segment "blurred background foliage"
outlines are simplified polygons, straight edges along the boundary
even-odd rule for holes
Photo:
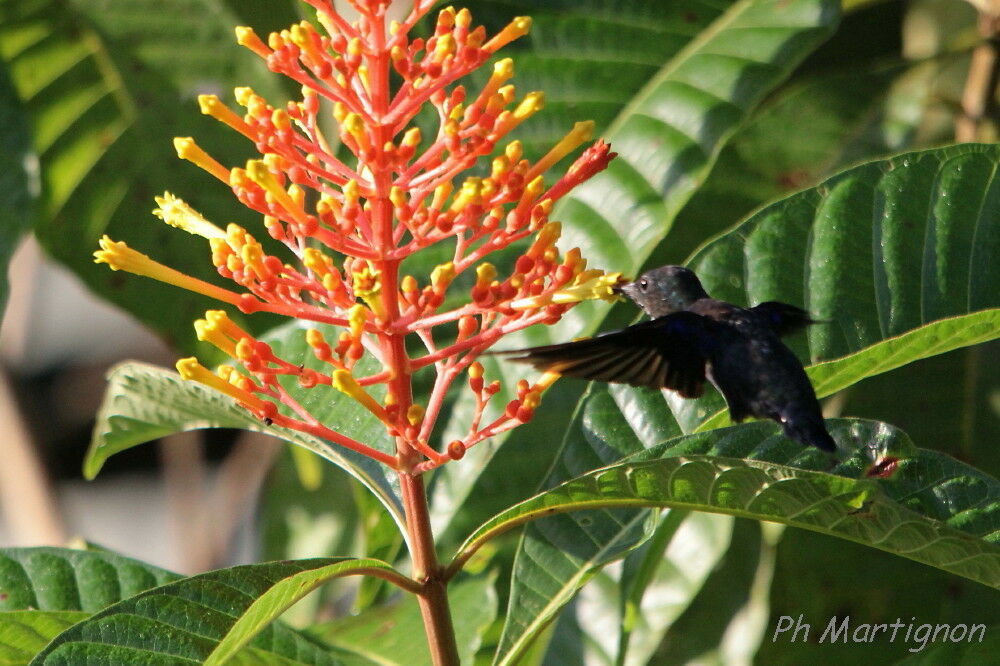
[[[213,303],[172,288],[94,266],[89,253],[104,232],[190,274],[216,281],[201,240],[171,229],[151,218],[152,197],[166,189],[190,200],[211,220],[255,225],[224,187],[172,154],[171,138],[190,135],[225,164],[239,164],[253,148],[197,111],[196,95],[213,92],[232,104],[234,85],[249,85],[276,104],[294,94],[233,42],[232,25],[249,24],[261,35],[297,20],[304,7],[290,0],[1,0],[0,10],[0,266],[7,262],[23,233],[32,233],[49,257],[70,270],[96,295],[136,317],[177,353],[209,353],[194,338],[191,322]],[[847,0],[836,32],[759,105],[725,144],[704,183],[683,207],[646,265],[683,261],[705,240],[737,223],[763,204],[814,184],[849,165],[906,150],[996,137],[996,19],[961,0]],[[858,654],[856,646],[771,643],[769,633],[779,615],[844,616],[875,622],[905,621],[1000,624],[996,591],[872,549],[798,530],[776,530],[746,521],[708,518],[701,535],[715,557],[664,622],[651,664],[725,662],[727,630],[743,621],[759,642],[758,664],[838,664]],[[572,120],[592,118],[605,130],[658,70],[735,3],[717,0],[628,1],[480,0],[470,8],[491,34],[520,13],[534,16],[533,31],[505,52],[516,59],[518,91],[545,89],[548,105],[518,130],[529,155],[537,156],[562,135]],[[1000,474],[1000,346],[995,342],[934,357],[867,380],[829,399],[830,413],[875,418],[897,425],[922,446],[948,453],[993,475]],[[250,551],[261,560],[363,551],[391,559],[401,543],[377,503],[331,467],[303,486],[303,468],[282,452],[262,487]],[[87,417],[58,421],[65,408],[53,403],[51,386],[78,360],[61,356],[24,370],[7,356],[21,405],[51,471],[58,477],[74,475],[86,445]],[[588,601],[608,583],[597,577],[554,627],[546,663],[600,662],[597,651],[572,639],[592,623]],[[881,642],[864,649],[869,663],[889,663],[907,656],[905,645]],[[232,460],[239,451],[227,434],[209,441],[209,458]],[[525,445],[501,456],[543,474],[549,460],[530,458]],[[245,520],[256,489],[221,498],[237,509],[231,521]],[[384,597],[385,589],[369,581],[353,602],[358,609]],[[507,537],[492,554],[494,563],[512,558],[515,537]],[[206,562],[218,566],[234,558],[230,539]],[[305,617],[322,610],[318,597],[293,611]],[[247,324],[260,332],[276,322],[255,316]],[[353,582],[327,589],[326,598],[337,599]],[[473,523],[488,511],[472,506],[464,522]],[[504,608],[507,582],[502,574],[495,587]],[[546,408],[573,405],[572,390]],[[118,461],[119,470],[143,459],[138,453]],[[619,308],[610,319],[621,324],[631,314]],[[101,392],[95,378],[79,390]],[[970,95],[970,89],[986,85],[989,95]],[[747,609],[755,609],[757,622],[746,624]],[[8,287],[0,280],[0,301],[7,301]],[[231,487],[253,482],[237,474]],[[5,328],[27,324],[8,318]],[[667,585],[657,594],[678,594]]]

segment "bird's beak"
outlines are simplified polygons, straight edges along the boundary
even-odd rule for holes
[[[612,292],[617,295],[626,295],[625,288],[633,283],[630,281],[622,281],[612,286],[611,289]]]

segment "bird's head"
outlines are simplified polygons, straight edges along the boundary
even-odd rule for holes
[[[625,295],[652,317],[660,317],[689,308],[695,301],[708,296],[696,275],[690,270],[681,266],[669,265],[647,271],[632,282],[614,287],[615,292]]]

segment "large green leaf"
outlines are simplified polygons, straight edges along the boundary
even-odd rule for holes
[[[826,464],[821,455],[782,438],[774,424],[761,422],[669,439],[611,466],[589,472],[500,513],[473,533],[460,551],[466,554],[480,543],[515,526],[546,516],[526,532],[520,557],[531,560],[536,550],[546,557],[520,569],[523,575],[515,580],[507,627],[496,658],[497,663],[510,663],[571,596],[586,573],[580,558],[608,545],[597,521],[587,518],[592,512],[577,517],[552,515],[567,511],[653,506],[702,510],[782,523],[816,531],[876,547],[1000,589],[1000,483],[981,472],[935,452],[917,450],[902,432],[880,423],[845,419],[827,422],[841,445],[861,450],[831,473],[815,471]],[[589,399],[590,419],[585,418],[587,438],[616,446],[629,436],[618,426],[622,418],[614,402],[597,394]],[[884,456],[901,458],[894,475],[882,481],[864,477],[869,462]]]
[[[197,383],[183,380],[176,373],[145,364],[129,362],[118,365],[109,373],[109,386],[95,425],[94,436],[85,464],[84,473],[89,479],[96,475],[107,458],[120,451],[174,432],[199,428],[222,427],[242,428],[267,433],[306,448],[341,467],[368,487],[381,500],[398,524],[402,525],[402,508],[397,495],[395,475],[382,465],[366,457],[304,433],[266,425],[226,396]],[[392,445],[381,422],[359,404],[330,387],[302,388],[293,381],[286,384],[286,388],[300,404],[323,423],[369,446],[385,451],[392,451]],[[305,340],[305,331],[298,323],[294,322],[263,336],[278,356],[319,369],[320,363],[309,350]],[[375,371],[375,361],[366,356],[358,363],[357,370],[362,375]]]
[[[74,624],[88,617],[89,613],[78,611],[48,611],[25,610],[0,612],[0,666],[20,666],[29,662],[33,656],[43,648],[54,637]]]
[[[823,183],[764,208],[734,229],[707,243],[689,262],[713,296],[743,305],[778,299],[805,307],[821,322],[810,329],[807,349],[797,348],[815,361],[827,361],[809,371],[823,396],[874,375],[935,354],[1000,337],[1000,188],[994,177],[1000,158],[998,147],[969,144],[902,155],[849,169]],[[683,406],[686,427],[708,427],[726,422],[718,396],[714,394]],[[671,399],[679,410],[682,401]]]
[[[636,2],[632,0],[479,0],[470,6],[476,23],[482,22],[490,35],[497,32],[516,15],[523,14],[532,17],[531,31],[525,37],[510,44],[498,55],[513,57],[515,64],[515,83],[519,90],[542,90],[545,94],[545,108],[519,127],[514,135],[524,144],[526,155],[541,156],[563,136],[575,120],[594,120],[599,134],[612,124],[621,111],[664,65],[733,4],[732,0],[679,0],[668,3]],[[484,81],[490,72],[484,70],[477,78]]]
[[[680,510],[670,510],[650,539],[622,560],[600,570],[581,590],[575,605],[577,620],[590,640],[588,652],[601,655],[602,661],[632,665],[646,664],[668,628],[697,596],[722,555],[728,551],[733,530],[733,518],[699,512],[690,513]]]
[[[406,595],[403,599],[389,605],[369,609],[359,614],[310,627],[309,633],[329,644],[368,658],[383,666],[422,666],[431,664],[431,657],[422,636],[424,629],[418,604],[412,595]],[[449,604],[455,623],[456,638],[462,663],[472,664],[476,652],[482,640],[482,633],[496,618],[497,606],[494,575],[482,575],[453,582],[448,588]]]
[[[171,143],[174,136],[193,136],[225,164],[243,163],[253,147],[226,127],[199,114],[195,96],[208,90],[230,98],[234,85],[253,85],[260,93],[276,97],[280,90],[262,62],[236,45],[232,29],[239,21],[222,0],[171,0],[153,3],[116,0],[98,3],[64,0],[3,0],[0,4],[0,51],[16,90],[32,120],[34,150],[39,156],[42,185],[35,233],[46,250],[80,276],[94,291],[132,313],[174,342],[189,347],[195,340],[189,325],[212,301],[144,278],[113,272],[92,262],[91,253],[104,232],[184,272],[217,282],[205,241],[163,225],[150,215],[153,196],[169,188],[214,220],[249,223],[253,218],[233,199],[230,188],[176,157]]]
[[[809,357],[815,361],[841,357],[937,320],[1000,306],[1000,184],[995,177],[1000,157],[998,146],[967,144],[907,154],[854,167],[812,188],[772,204],[698,251],[689,263],[714,297],[742,304],[778,299],[807,307],[820,322],[809,330]]]
[[[290,604],[326,580],[343,575],[379,574],[406,580],[388,565],[377,560],[342,558],[326,558],[239,566],[183,579],[151,589],[104,608],[60,634],[33,658],[32,664],[133,663],[140,659],[155,663],[201,663],[222,657],[218,649],[223,646],[226,656],[233,656],[238,648],[248,644],[259,650],[277,655],[271,663],[334,664],[342,663],[326,649],[279,625],[264,626]],[[266,656],[258,654],[260,660],[251,653],[245,660],[268,664]]]
[[[838,3],[821,0],[742,0],[731,5],[725,12],[676,52],[618,114],[604,135],[620,155],[606,170],[574,191],[555,209],[554,218],[564,221],[561,247],[579,246],[592,265],[627,273],[638,269],[669,230],[673,218],[705,178],[722,145],[763,98],[790,74],[796,65],[830,34],[838,19]],[[473,492],[477,479],[491,476],[474,472],[488,463],[493,450],[484,448],[467,455],[460,466],[444,470],[437,482],[435,502],[439,524],[445,525],[467,498],[478,497],[489,504],[467,509],[482,517],[517,499],[508,493]],[[575,307],[558,327],[540,327],[534,334],[505,344],[513,346],[525,341],[542,342],[550,335],[572,337],[594,331],[607,311],[606,305],[588,303]],[[537,433],[522,428],[509,438],[495,465],[509,470],[529,449],[536,452]],[[471,401],[459,399],[454,409],[449,435],[465,433]],[[684,14],[670,5],[661,5],[671,29],[689,36]],[[615,34],[617,13],[594,11],[608,22],[607,34]],[[525,469],[525,479],[540,479],[541,464],[534,458],[534,471]],[[498,364],[488,363],[487,372],[495,376],[507,374]],[[550,416],[548,425],[558,433],[562,425]],[[630,41],[621,39],[618,48],[630,49]],[[524,485],[510,489],[523,496]],[[509,376],[507,384],[512,387],[517,376]]]
[[[850,62],[832,72],[827,72],[787,87],[761,107],[751,120],[736,133],[723,149],[707,180],[680,212],[666,240],[657,249],[649,263],[655,265],[683,262],[705,239],[731,227],[760,206],[813,184],[837,170],[863,158],[910,149],[907,133],[897,130],[891,138],[883,127],[886,98],[894,89],[894,81],[911,73],[902,63],[873,65],[858,72],[858,63]]]
[[[0,611],[40,610],[45,611],[78,611],[93,613],[121,600],[147,590],[179,579],[179,575],[113,553],[53,548],[25,548],[21,549],[0,549]]]
[[[1000,211],[990,203],[997,148],[982,146],[962,146],[912,154],[853,168],[825,183],[762,210],[733,231],[706,245],[691,262],[712,295],[739,303],[784,300],[805,306],[825,321],[809,337],[809,356],[820,359],[841,352],[844,356],[808,369],[823,396],[871,376],[919,359],[1000,336],[1000,310],[983,308],[1000,305]],[[626,416],[617,427],[676,433],[721,426],[728,419],[720,397],[714,392],[695,402],[672,395],[616,388],[611,393]],[[561,571],[566,587],[558,586],[561,601],[600,563],[585,557]],[[939,293],[943,283],[965,285],[968,291],[936,309],[923,308],[919,299]],[[546,543],[525,540],[524,561],[519,571],[531,576],[532,562],[557,557]],[[840,183],[850,184],[866,193],[872,206],[861,211],[834,198]],[[594,518],[590,540],[608,529],[595,552],[622,538],[613,521],[604,516]],[[857,336],[829,353],[830,340],[847,340],[846,331],[861,331],[855,321],[876,320],[866,337]],[[874,286],[865,300],[855,281],[874,274],[886,276],[876,295]],[[934,238],[971,239],[974,235],[977,242],[964,244],[965,254]],[[914,218],[930,228],[926,241],[909,232]],[[839,293],[841,298],[826,308],[814,306]],[[850,241],[863,251],[853,252],[841,247]],[[662,425],[643,424],[654,415]],[[871,246],[880,248],[877,261],[872,255]],[[853,239],[859,236],[868,239],[864,245]],[[870,210],[877,204],[886,215]],[[886,323],[879,326],[878,310]],[[860,195],[850,202],[866,201]],[[842,282],[825,276],[835,274]]]

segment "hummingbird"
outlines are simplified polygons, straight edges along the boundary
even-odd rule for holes
[[[499,352],[513,362],[527,363],[537,369],[577,378],[673,391],[688,399],[702,396],[706,379],[724,396],[732,422],[740,422],[749,417],[772,419],[781,425],[786,436],[799,443],[833,453],[837,447],[824,424],[818,400],[800,361],[780,339],[817,322],[805,310],[783,302],[768,301],[747,309],[709,297],[695,273],[682,266],[669,265],[647,271],[632,282],[614,287],[614,291],[629,298],[651,318],[623,329],[572,342]]]

